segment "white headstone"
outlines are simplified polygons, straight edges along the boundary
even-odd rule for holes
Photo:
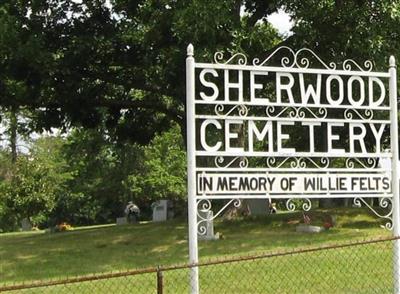
[[[152,204],[153,208],[153,222],[160,222],[165,221],[167,220],[168,204],[168,200],[160,200]]]
[[[128,224],[128,222],[127,217],[119,217],[117,218],[116,219],[116,225],[123,225]]]
[[[315,226],[304,224],[299,224],[296,228],[296,232],[305,233],[319,233],[325,230],[323,227]]]
[[[24,218],[21,222],[22,231],[31,231],[32,229],[32,225],[29,219],[28,218]]]
[[[198,239],[201,240],[214,240],[218,239],[218,235],[214,234],[213,214],[213,212],[212,211],[208,211],[202,212],[204,211],[199,211],[199,213],[201,216],[201,218],[198,217],[198,221],[202,221],[204,219],[203,218],[207,220],[203,222],[202,222],[200,226],[205,226],[206,230],[206,233],[202,235],[200,234],[198,234]]]

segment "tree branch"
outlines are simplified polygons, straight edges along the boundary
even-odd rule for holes
[[[182,120],[184,114],[180,111],[166,106],[160,103],[157,103],[140,100],[118,100],[100,99],[94,106],[100,107],[113,108],[128,109],[141,108],[154,110],[164,114],[170,117],[175,120]]]

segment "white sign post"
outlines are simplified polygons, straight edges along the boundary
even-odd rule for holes
[[[213,220],[231,205],[239,207],[242,199],[287,199],[286,206],[291,210],[297,208],[293,199],[303,199],[303,210],[310,210],[312,198],[353,198],[356,205],[364,204],[378,216],[387,220],[385,228],[392,229],[395,236],[399,236],[398,161],[397,95],[395,59],[391,56],[389,72],[373,72],[372,62],[366,61],[363,67],[352,60],[345,60],[340,70],[335,63],[326,64],[310,49],[302,49],[296,52],[287,47],[280,47],[264,60],[254,59],[250,65],[245,55],[238,53],[223,63],[223,54],[219,52],[214,55],[214,63],[196,63],[193,56],[193,45],[187,47],[186,69],[187,97],[188,209],[189,219],[189,253],[192,266],[190,279],[192,293],[199,293],[197,236],[206,233],[207,219],[202,216],[212,209],[212,199],[225,199],[225,205],[213,215]],[[400,242],[395,240],[394,269],[396,294],[400,289]],[[387,214],[379,214],[364,199],[379,198],[380,207],[390,210]],[[383,167],[378,160],[391,159],[391,169]],[[281,66],[271,66],[271,61],[279,57]],[[390,146],[385,146],[384,139],[390,131]]]
[[[198,253],[197,220],[196,191],[196,157],[195,153],[196,147],[196,138],[195,123],[194,119],[195,115],[195,108],[194,104],[195,98],[195,61],[193,55],[193,46],[189,45],[187,49],[186,70],[187,97],[186,101],[187,125],[187,156],[188,168],[187,172],[188,182],[188,210],[189,232],[189,260],[190,264],[198,264]],[[190,280],[191,293],[199,293],[198,267],[191,267]]]
[[[396,237],[400,236],[400,223],[399,188],[399,175],[398,170],[399,166],[398,151],[398,118],[397,95],[397,75],[395,61],[395,59],[392,55],[389,60],[389,75],[390,73],[389,87],[391,111],[390,110],[391,126],[390,132],[391,142],[392,161],[391,165],[392,171],[392,177],[393,209],[393,235]],[[394,277],[394,293],[400,293],[400,240],[395,240],[393,257],[394,259],[394,267],[393,271]]]

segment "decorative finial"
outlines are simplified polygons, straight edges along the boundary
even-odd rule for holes
[[[392,56],[390,56],[389,61],[389,66],[391,67],[395,67],[396,66],[395,63],[395,58],[392,54]]]
[[[190,43],[187,47],[187,55],[189,56],[193,56],[194,54],[194,48],[192,44]]]

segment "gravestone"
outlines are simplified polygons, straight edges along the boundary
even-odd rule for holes
[[[296,228],[296,232],[305,233],[319,233],[325,230],[323,227],[310,225],[304,224],[299,224]]]
[[[128,222],[127,217],[119,217],[117,218],[116,219],[116,225],[124,225],[128,224]]]
[[[29,219],[25,218],[23,220],[22,218],[21,225],[22,231],[31,231],[32,229],[32,225]]]
[[[251,215],[255,216],[268,215],[269,213],[269,200],[267,199],[249,199],[247,201]]]
[[[198,240],[215,240],[219,239],[219,234],[214,234],[213,214],[213,211],[200,211],[202,210],[198,211],[198,212],[201,217],[202,218],[198,217],[198,222],[201,222],[200,227],[202,227],[206,229],[206,233],[202,235],[198,233]]]
[[[158,201],[157,201],[152,204],[153,210],[153,222],[159,222],[166,221],[168,217],[168,200],[160,200]]]

